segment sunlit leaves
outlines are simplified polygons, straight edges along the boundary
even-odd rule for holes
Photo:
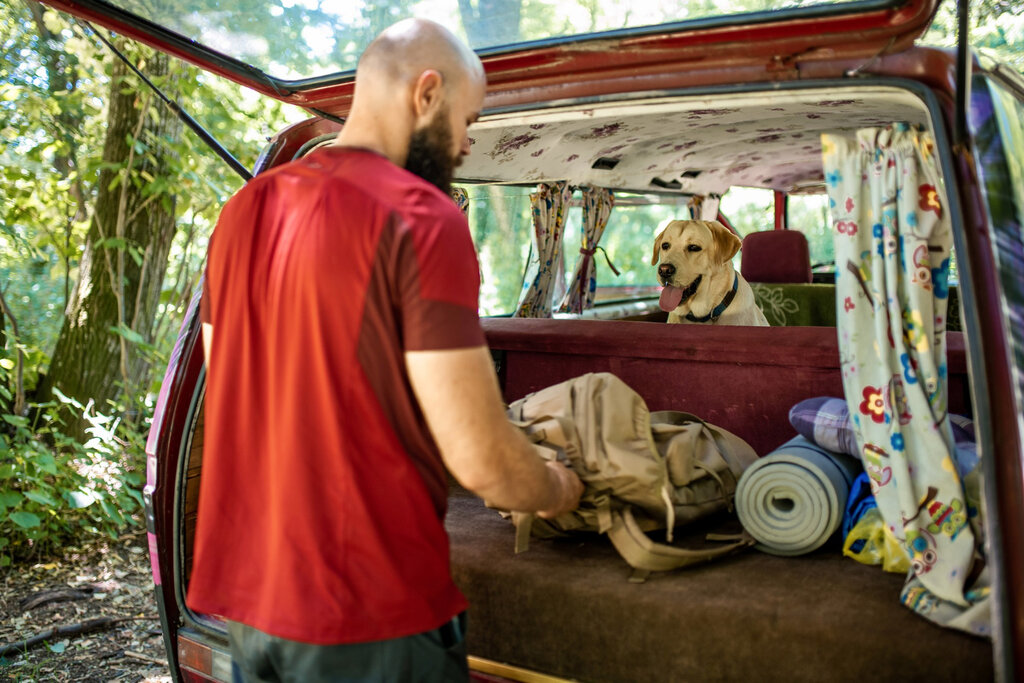
[[[40,526],[41,520],[38,516],[32,513],[23,511],[15,511],[8,514],[9,519],[18,526],[24,528],[32,528]]]

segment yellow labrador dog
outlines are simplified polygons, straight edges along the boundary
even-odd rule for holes
[[[667,311],[669,323],[700,323],[730,325],[769,326],[766,318],[756,303],[750,286],[732,266],[731,259],[740,250],[741,239],[717,221],[690,220],[674,220],[655,239],[651,265],[658,265],[658,279],[664,285],[659,302],[661,309]]]

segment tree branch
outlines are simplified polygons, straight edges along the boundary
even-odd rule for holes
[[[156,620],[156,617],[123,617],[119,618],[104,616],[69,625],[52,628],[24,640],[0,646],[0,657],[24,652],[38,645],[62,636],[80,635],[109,628],[123,622],[141,620]]]

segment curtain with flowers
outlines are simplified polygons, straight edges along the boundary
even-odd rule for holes
[[[836,253],[837,327],[845,393],[856,431],[859,450],[881,513],[893,534],[905,544],[913,564],[900,598],[904,605],[938,623],[979,634],[989,633],[989,607],[976,462],[955,448],[947,407],[945,329],[952,230],[932,137],[927,133],[900,123],[889,127],[864,129],[852,136],[822,135],[823,160],[832,215]]]
[[[593,306],[596,287],[596,268],[594,257],[614,205],[614,196],[609,189],[588,187],[582,190],[582,215],[580,256],[567,286],[567,290],[558,308],[559,312],[579,313]],[[617,273],[609,260],[609,266]]]
[[[702,196],[698,195],[693,195],[689,202],[689,206],[691,218],[699,220],[717,220],[718,213],[720,205],[720,197],[713,195]]]
[[[533,245],[534,255],[514,317],[551,317],[554,281],[560,272],[558,267],[561,260],[564,229],[573,189],[565,181],[548,184],[542,184],[530,195],[533,225]]]
[[[469,203],[469,196],[466,190],[460,187],[452,187],[450,193],[451,197],[461,212],[468,217]]]

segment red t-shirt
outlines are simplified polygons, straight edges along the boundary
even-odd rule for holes
[[[450,578],[448,538],[443,526],[448,477],[405,374],[404,351],[477,347],[485,343],[478,317],[479,266],[465,219],[450,199],[428,183],[368,150],[330,147],[254,178],[224,206],[209,251],[203,319],[215,327],[206,389],[203,465],[189,606],[201,612],[221,615],[284,638],[320,645],[395,638],[436,628],[467,605]]]

